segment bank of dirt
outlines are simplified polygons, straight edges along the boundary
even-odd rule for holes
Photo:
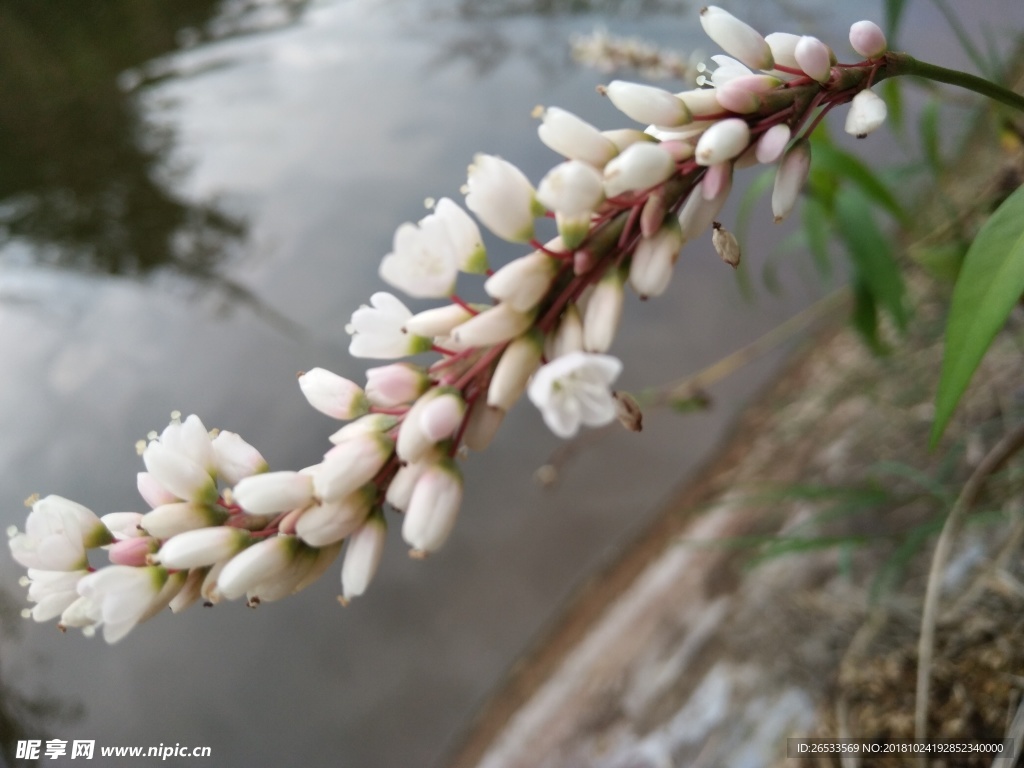
[[[913,320],[905,336],[889,335],[891,354],[877,358],[844,323],[844,307],[812,334],[785,373],[740,419],[729,442],[693,483],[681,489],[650,529],[609,569],[583,588],[556,628],[521,662],[482,712],[450,765],[495,768],[794,765],[786,756],[787,736],[852,736],[883,741],[912,739],[922,602],[936,537],[964,483],[1000,439],[1024,420],[1024,316],[1016,312],[995,342],[938,449],[927,449],[940,363],[948,288],[908,265]],[[929,735],[942,739],[1023,737],[1024,659],[1024,574],[1020,554],[1024,531],[1024,462],[1019,455],[988,478],[945,567],[930,678]],[[934,244],[976,229],[1001,198],[1019,184],[1024,163],[1012,130],[998,139],[982,127],[967,158],[947,174],[948,184],[924,207],[911,242]],[[935,758],[933,765],[990,765],[991,755]],[[870,757],[848,765],[899,765]],[[814,765],[840,765],[838,758],[823,758]]]

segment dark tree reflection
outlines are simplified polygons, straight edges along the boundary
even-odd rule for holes
[[[211,0],[1,0],[0,5],[0,191],[0,245],[22,241],[33,262],[84,271],[143,277],[161,269],[222,287],[235,300],[246,300],[240,289],[218,277],[216,268],[237,250],[247,231],[244,219],[213,204],[195,204],[175,194],[165,162],[174,137],[147,124],[126,84],[145,87],[145,64],[184,45],[199,43],[206,39],[259,31],[295,20],[305,1]]]

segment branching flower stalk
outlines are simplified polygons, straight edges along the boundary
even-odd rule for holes
[[[10,530],[12,556],[25,567],[31,618],[102,633],[112,643],[167,606],[176,612],[200,600],[209,604],[245,597],[251,606],[291,595],[316,580],[346,549],[341,574],[343,603],[365,592],[377,569],[386,539],[385,509],[401,513],[403,537],[415,558],[438,551],[449,536],[461,506],[463,482],[458,460],[466,449],[484,450],[511,408],[525,392],[553,431],[562,438],[617,420],[637,431],[642,421],[634,399],[611,389],[623,366],[609,352],[618,329],[627,285],[644,299],[665,292],[681,249],[715,225],[715,250],[734,267],[740,258],[738,242],[716,221],[731,190],[734,170],[756,164],[778,164],[772,206],[777,221],[786,217],[796,204],[811,165],[809,135],[830,110],[851,102],[845,130],[861,138],[884,123],[886,106],[870,88],[893,74],[933,75],[927,67],[901,54],[887,53],[884,35],[871,21],[854,24],[849,40],[862,60],[842,65],[827,45],[812,37],[780,33],[764,36],[719,7],[701,10],[703,29],[728,55],[713,56],[694,89],[678,93],[617,80],[600,89],[621,112],[643,126],[602,131],[557,106],[540,111],[539,139],[565,158],[535,186],[514,165],[494,155],[476,155],[464,190],[468,209],[497,237],[530,246],[532,252],[492,271],[478,224],[460,205],[445,197],[419,222],[401,224],[379,269],[382,280],[415,298],[446,299],[448,304],[414,314],[392,293],[378,292],[352,314],[350,354],[389,362],[369,370],[364,387],[319,367],[299,375],[300,389],[314,408],[345,423],[334,435],[321,463],[295,471],[270,471],[259,452],[234,433],[207,429],[197,416],[174,415],[168,427],[139,445],[144,465],[136,484],[150,512],[97,515],[78,503],[56,496],[34,499],[24,532]],[[491,304],[470,304],[455,292],[460,273],[482,276]],[[541,243],[536,219],[553,218],[557,235]]]

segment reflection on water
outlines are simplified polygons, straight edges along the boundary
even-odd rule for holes
[[[159,270],[176,274],[196,284],[217,288],[228,302],[246,304],[266,315],[267,311],[248,292],[220,275],[218,267],[238,253],[248,230],[244,216],[221,209],[216,202],[191,202],[175,192],[175,180],[182,170],[169,167],[165,159],[176,141],[172,132],[144,120],[133,91],[161,77],[161,56],[183,45],[263,30],[295,21],[306,2],[297,0],[217,2],[213,0],[56,0],[47,3],[13,0],[0,8],[0,158],[0,246],[27,245],[5,249],[7,263],[22,261],[77,271],[143,278]],[[287,322],[271,314],[268,319],[287,329]]]
[[[18,740],[48,738],[53,727],[76,720],[82,716],[83,709],[80,703],[67,697],[61,698],[43,693],[26,694],[8,680],[9,669],[4,665],[5,654],[0,653],[0,754],[7,765],[16,765],[16,749]],[[8,590],[0,588],[0,651],[5,644],[19,640],[26,626],[20,616],[21,597],[15,598]]]

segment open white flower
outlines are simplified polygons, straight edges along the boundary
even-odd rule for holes
[[[514,165],[499,157],[480,153],[476,155],[469,169],[466,187],[466,205],[497,236],[512,242],[527,242],[534,236],[534,217],[543,213],[543,209],[538,209],[533,188],[526,176]]]
[[[137,567],[114,565],[99,570],[84,577],[78,582],[78,594],[90,601],[94,611],[92,618],[103,627],[104,639],[109,643],[114,643],[121,639],[137,624],[148,616],[163,596],[163,588],[168,579],[168,571],[161,567]]]
[[[399,226],[394,235],[392,252],[386,255],[381,263],[379,271],[381,278],[391,285],[416,298],[441,298],[449,296],[454,292],[459,269],[453,245],[444,222],[438,215],[428,215],[417,224],[405,223]]]
[[[85,549],[104,545],[113,541],[113,536],[94,513],[80,504],[56,495],[50,495],[34,502],[26,523],[25,532],[13,535],[8,543],[14,559],[24,567],[48,571],[76,571],[88,566]]]
[[[546,424],[557,435],[563,438],[574,437],[581,425],[602,426],[616,419],[616,406],[610,387],[621,371],[622,363],[612,356],[582,352],[573,352],[548,363],[537,371],[528,388],[529,399],[539,408]]]
[[[430,340],[408,333],[403,327],[413,314],[399,299],[387,292],[377,292],[370,297],[370,306],[364,305],[353,312],[350,324],[345,328],[352,336],[348,352],[355,357],[378,359],[392,359],[419,353],[430,348]]]

